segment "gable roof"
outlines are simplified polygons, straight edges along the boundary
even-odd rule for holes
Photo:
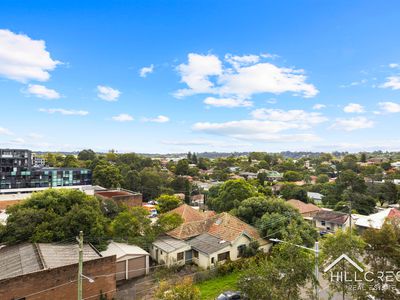
[[[183,218],[184,222],[184,223],[191,222],[199,221],[203,221],[206,217],[203,213],[186,204],[183,204],[178,207],[168,212],[168,214],[174,213],[178,214]]]
[[[286,202],[289,204],[293,207],[299,210],[300,214],[303,214],[312,212],[316,212],[321,210],[321,208],[313,204],[309,203],[305,203],[299,200],[293,199],[291,199]]]
[[[117,260],[126,256],[132,257],[145,256],[150,254],[141,248],[135,245],[131,245],[124,243],[119,243],[112,241],[111,241],[107,248],[107,250],[101,252],[102,256],[109,256],[116,255]]]
[[[266,240],[261,238],[256,228],[253,227],[242,221],[236,217],[229,214],[229,213],[224,212],[201,221],[191,222],[183,224],[171,231],[167,233],[170,236],[179,239],[184,240],[207,233],[222,240],[233,242],[240,236],[244,234],[250,238],[257,240],[262,245],[267,244]]]
[[[346,222],[349,216],[348,215],[348,214],[336,211],[326,210],[320,210],[314,215],[314,219],[322,221],[325,221],[342,225]]]
[[[387,218],[389,219],[392,218],[400,218],[400,211],[394,208],[388,208],[377,213],[366,216],[362,216],[356,220],[355,224],[358,226],[363,227],[379,229],[381,228]]]
[[[6,246],[0,249],[0,280],[39,271],[78,263],[78,244],[59,244],[37,243],[25,243],[20,245]],[[88,244],[84,244],[83,253],[83,260],[85,261],[99,258],[101,255]]]

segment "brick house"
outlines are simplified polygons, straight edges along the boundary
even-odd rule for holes
[[[141,207],[142,205],[142,195],[141,193],[137,193],[126,190],[120,189],[116,189],[118,190],[95,191],[95,196],[96,196],[103,200],[108,199],[114,200],[117,204],[121,205],[125,205],[129,207]]]
[[[4,247],[0,249],[0,299],[5,300],[25,299],[26,300],[39,300],[77,299],[78,249],[78,245],[74,244],[65,245],[61,244],[30,244],[26,243],[17,245]],[[94,281],[92,282],[83,277],[83,298],[98,299],[101,293],[105,294],[110,299],[115,296],[116,288],[116,281],[115,277],[116,269],[116,260],[115,256],[103,257],[90,245],[84,245],[83,258],[84,258],[83,269],[83,274]]]

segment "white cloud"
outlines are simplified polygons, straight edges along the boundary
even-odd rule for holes
[[[22,82],[26,82],[30,80],[47,81],[50,77],[49,71],[53,71],[60,62],[52,59],[49,52],[46,50],[46,46],[44,40],[34,40],[26,35],[14,33],[8,30],[0,29],[0,75],[10,79]]]
[[[58,113],[64,115],[72,115],[85,116],[89,114],[89,112],[88,111],[78,110],[71,110],[59,108],[46,109],[42,108],[38,110],[41,112],[44,112],[49,114],[53,114]]]
[[[374,122],[370,120],[365,117],[354,117],[349,119],[337,118],[335,122],[330,128],[334,129],[338,129],[348,131],[352,131],[360,129],[371,128],[374,126]]]
[[[255,94],[266,93],[280,94],[286,92],[293,92],[297,94],[301,94],[305,97],[313,97],[318,93],[317,89],[311,84],[305,82],[306,78],[305,74],[301,74],[301,70],[297,70],[288,68],[281,68],[269,63],[259,63],[253,65],[240,68],[234,73],[224,73],[219,79],[221,86],[219,92],[224,95],[233,94],[239,96],[237,97],[249,98]]]
[[[309,128],[309,126],[321,123],[327,121],[328,119],[320,113],[314,112],[307,112],[303,110],[286,110],[288,111],[277,109],[268,109],[262,108],[264,109],[257,109],[251,112],[251,114],[255,119],[264,120],[286,122],[290,122],[296,124],[301,128]]]
[[[223,98],[207,97],[204,101],[204,103],[211,106],[220,107],[227,107],[231,108],[236,107],[249,107],[253,105],[253,102],[251,101],[241,99],[227,98]]]
[[[325,104],[315,104],[313,107],[314,110],[319,110],[327,107],[326,106]]]
[[[98,93],[97,96],[102,99],[106,101],[117,101],[121,93],[119,90],[111,88],[112,87],[99,85],[98,84],[97,89]]]
[[[160,115],[155,118],[143,118],[143,121],[146,122],[165,123],[170,121],[169,117],[161,115]]]
[[[221,60],[216,55],[205,55],[190,53],[188,56],[188,63],[179,65],[177,69],[181,76],[181,82],[186,84],[188,88],[178,90],[175,94],[176,97],[182,97],[197,94],[212,94],[221,96],[226,98],[245,99],[249,99],[256,94],[269,93],[278,94],[286,92],[290,92],[307,97],[314,97],[318,92],[314,85],[305,82],[307,78],[302,69],[282,68],[267,62],[261,62],[262,56],[253,55],[235,56],[228,54],[224,57],[228,62],[228,66],[224,66]],[[229,66],[233,65],[233,69]]]
[[[280,132],[290,129],[302,129],[302,127],[295,123],[272,121],[248,120],[242,120],[238,121],[233,121],[222,123],[217,123],[201,122],[193,124],[193,130],[210,134],[225,136],[242,140],[274,142],[313,141],[319,140],[319,138],[313,134],[308,133],[280,134]]]
[[[2,127],[0,127],[0,135],[12,135],[12,133],[9,129]]]
[[[225,56],[225,60],[228,62],[236,69],[240,68],[240,67],[252,64],[258,63],[260,59],[260,56],[256,55],[251,55],[235,56],[231,54],[226,54]]]
[[[400,64],[396,63],[390,63],[389,66],[391,68],[400,68]]]
[[[153,73],[154,69],[154,65],[152,63],[150,66],[141,68],[139,72],[140,77],[144,78],[148,76],[146,75]]]
[[[368,82],[368,80],[367,79],[363,79],[359,81],[355,81],[348,84],[344,84],[339,87],[343,88],[346,88],[356,86],[362,85]]]
[[[387,81],[379,87],[384,88],[390,88],[394,90],[396,90],[400,89],[400,76],[389,76],[391,77],[387,77]]]
[[[56,91],[54,89],[50,89],[42,85],[33,84],[29,84],[26,92],[40,98],[47,99],[56,99],[60,98],[60,94]]]
[[[112,120],[120,122],[126,122],[133,121],[134,119],[131,115],[123,113],[112,117]]]
[[[362,105],[355,103],[350,103],[343,108],[344,112],[349,113],[364,113],[365,111],[364,107]]]
[[[214,55],[203,55],[192,53],[188,54],[188,64],[182,64],[177,67],[177,69],[181,76],[181,82],[185,83],[189,88],[187,89],[181,89],[176,92],[175,96],[179,98],[182,97],[202,93],[213,93],[214,84],[210,81],[209,76],[217,76],[222,74],[222,64],[218,57]]]
[[[386,113],[399,113],[400,111],[400,105],[399,103],[389,102],[380,102],[379,105],[383,112]]]

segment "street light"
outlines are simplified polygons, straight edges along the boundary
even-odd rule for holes
[[[90,284],[91,283],[94,283],[95,281],[95,280],[91,278],[86,276],[83,274],[81,274],[81,278],[82,277],[88,280]]]
[[[314,272],[317,282],[315,285],[315,289],[316,299],[318,300],[319,298],[319,290],[318,285],[319,275],[318,264],[319,246],[319,242],[317,241],[316,240],[314,248],[310,248],[303,246],[295,244],[278,239],[274,238],[271,238],[270,241],[274,242],[285,243],[293,245],[300,248],[308,250],[314,252],[315,256],[315,272]]]

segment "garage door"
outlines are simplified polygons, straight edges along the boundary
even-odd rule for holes
[[[129,272],[128,274],[128,278],[132,278],[140,276],[145,275],[146,271],[146,256],[142,256],[142,257],[133,258],[128,260],[128,268]]]

